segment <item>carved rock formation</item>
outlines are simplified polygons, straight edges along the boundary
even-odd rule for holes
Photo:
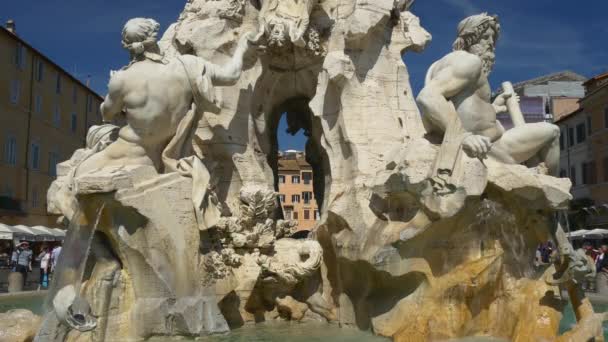
[[[27,310],[18,309],[14,310],[10,310],[4,313],[0,313],[0,340],[7,342],[27,342],[32,340],[36,334],[40,326],[42,321],[41,317],[34,314]]]

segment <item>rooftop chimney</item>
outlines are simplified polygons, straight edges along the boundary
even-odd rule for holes
[[[14,20],[10,19],[6,21],[6,29],[10,32],[14,34],[16,34],[16,25]]]

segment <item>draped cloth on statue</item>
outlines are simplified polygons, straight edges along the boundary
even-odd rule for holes
[[[452,117],[444,135],[443,141],[439,149],[432,171],[430,178],[435,188],[443,190],[454,191],[461,183],[463,175],[462,160],[462,153],[465,153],[462,149],[462,144],[465,138],[471,135],[463,127],[459,117],[456,115]],[[443,189],[447,187],[449,189]]]
[[[212,80],[204,70],[200,75],[194,75],[182,58],[177,57],[186,72],[192,91],[194,103],[191,109],[179,123],[175,135],[162,152],[162,160],[165,173],[172,172],[178,172],[183,176],[192,178],[192,199],[200,231],[205,230],[217,224],[221,214],[217,200],[212,190],[210,173],[200,157],[195,155],[192,143],[200,120],[205,112],[219,113],[219,109],[216,103]]]
[[[429,177],[429,191],[423,191],[422,201],[426,209],[443,217],[450,217],[458,213],[465,204],[468,192],[475,193],[476,186],[471,187],[470,182],[467,182],[467,178],[475,177],[475,174],[469,175],[466,174],[464,164],[465,153],[462,148],[464,139],[472,134],[466,132],[458,115],[453,115],[450,119],[445,131],[442,144],[440,145],[432,168]],[[484,183],[483,187],[485,188],[485,183],[476,180],[471,184],[479,184]],[[452,112],[456,113],[455,108]]]

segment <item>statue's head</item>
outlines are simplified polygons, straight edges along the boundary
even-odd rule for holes
[[[133,18],[126,23],[122,31],[122,46],[129,51],[134,58],[142,55],[147,51],[151,49],[157,49],[157,36],[161,25],[153,19],[143,18]]]
[[[471,16],[461,21],[458,26],[458,37],[453,45],[454,51],[461,50],[469,52],[477,55],[482,59],[485,73],[489,73],[494,65],[495,59],[495,46],[500,34],[500,24],[497,16],[493,15],[489,15],[483,12],[482,14]]]

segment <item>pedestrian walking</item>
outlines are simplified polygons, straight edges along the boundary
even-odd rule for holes
[[[29,243],[26,241],[22,241],[17,247],[13,254],[12,260],[14,260],[14,265],[13,270],[22,274],[23,283],[24,288],[26,283],[27,277],[27,273],[32,271],[32,262],[33,252],[29,248]]]
[[[601,254],[598,257],[596,263],[597,274],[596,281],[596,289],[599,294],[603,295],[608,296],[608,245],[602,245],[600,249]]]

